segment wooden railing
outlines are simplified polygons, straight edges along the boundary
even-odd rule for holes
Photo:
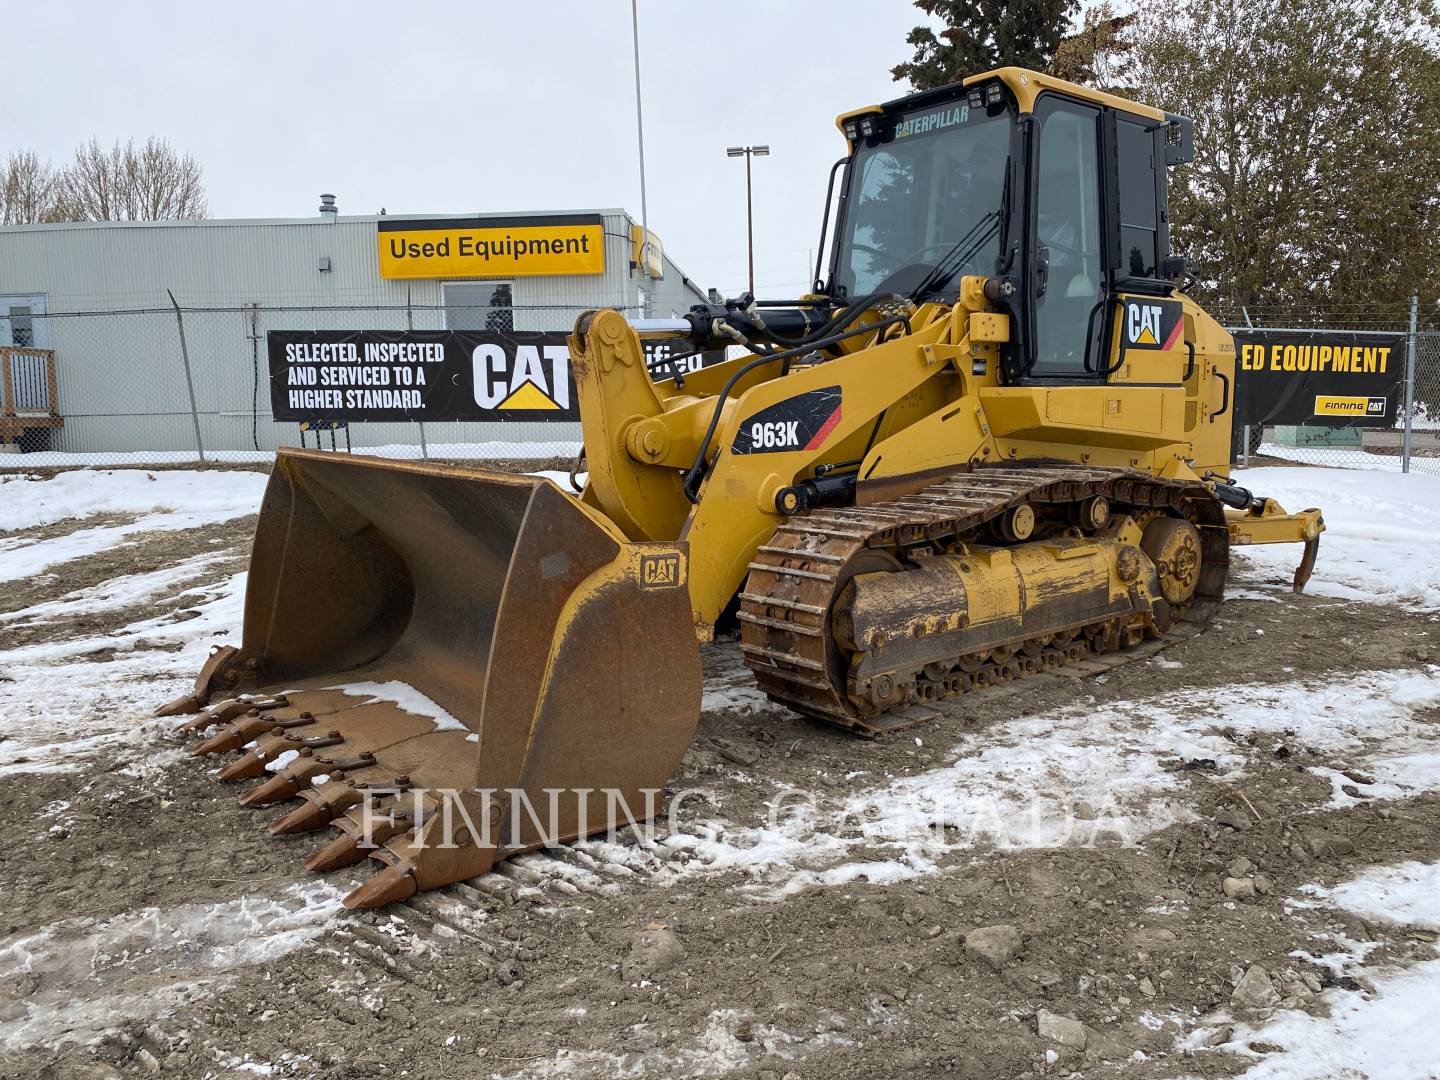
[[[0,346],[0,440],[13,439],[27,429],[60,427],[63,423],[58,411],[56,359],[53,350],[18,347]]]

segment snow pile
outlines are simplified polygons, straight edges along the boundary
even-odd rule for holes
[[[1266,442],[1257,451],[1258,455],[1314,466],[1327,466],[1349,469],[1401,473],[1402,461],[1400,454],[1386,454],[1358,449],[1322,445],[1300,446],[1290,446]]]
[[[1236,471],[1236,481],[1258,495],[1274,498],[1290,512],[1320,506],[1327,528],[1321,538],[1318,560],[1307,593],[1342,599],[1401,604],[1440,612],[1440,546],[1433,542],[1440,529],[1440,476],[1336,469],[1269,467]],[[1235,550],[1238,562],[1288,581],[1300,556],[1300,545],[1246,546]]]

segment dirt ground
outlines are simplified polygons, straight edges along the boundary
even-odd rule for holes
[[[1221,782],[1214,760],[1178,754],[1165,759],[1186,818],[1129,844],[1097,827],[1088,841],[1050,848],[954,843],[925,871],[900,881],[850,880],[775,890],[745,866],[695,868],[693,851],[644,839],[527,856],[497,873],[375,913],[267,920],[267,905],[333,904],[367,868],[316,877],[299,867],[316,838],[269,838],[263,826],[285,809],[250,811],[159,725],[136,718],[135,736],[66,772],[16,773],[0,778],[0,958],[33,955],[29,969],[0,981],[0,1076],[22,1078],[145,1076],[479,1077],[732,1075],[772,1080],[947,1075],[1002,1080],[1082,1071],[1085,1076],[1228,1076],[1248,1064],[1233,1054],[1178,1052],[1176,1038],[1212,1010],[1228,1008],[1238,972],[1260,963],[1301,1008],[1334,974],[1290,955],[1323,931],[1377,944],[1370,958],[1403,960],[1429,945],[1410,933],[1292,904],[1303,884],[1334,884],[1371,865],[1440,858],[1440,796],[1332,806],[1332,781],[1314,769],[1350,770],[1358,795],[1369,782],[1346,754],[1315,749],[1283,734],[1230,734],[1245,769],[1242,783]],[[1206,634],[1100,678],[1000,698],[968,697],[945,703],[934,725],[887,739],[864,742],[729,691],[745,682],[733,643],[706,648],[709,703],[675,786],[705,788],[714,801],[682,812],[679,828],[701,834],[714,816],[759,826],[777,790],[817,787],[836,798],[874,778],[913,776],[952,760],[951,748],[1015,720],[1086,700],[1088,708],[1159,699],[1189,689],[1195,710],[1218,710],[1220,690],[1245,683],[1255,699],[1298,678],[1423,669],[1435,657],[1432,616],[1277,592],[1231,601]],[[159,533],[26,584],[6,583],[0,611],[30,606],[119,575],[164,566],[203,551],[224,551],[217,577],[241,568],[253,518],[186,533]],[[96,614],[79,627],[56,621],[0,629],[6,647],[116,630],[157,612],[152,608]],[[1050,1012],[1085,1026],[1084,1049],[1036,1031]],[[981,954],[979,927],[1015,927],[998,969]],[[1261,874],[1269,891],[1237,901],[1222,893],[1223,879]],[[860,842],[846,852],[846,864],[891,860],[894,852]]]

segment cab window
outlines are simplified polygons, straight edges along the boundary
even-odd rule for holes
[[[1034,109],[1038,125],[1038,146],[1035,154],[1034,245],[1031,254],[1031,290],[1035,323],[1032,375],[1039,377],[1085,377],[1087,326],[1091,340],[1098,338],[1104,314],[1098,310],[1105,291],[1099,186],[1099,109],[1054,97],[1042,97]]]
[[[1120,117],[1116,124],[1117,177],[1120,245],[1115,269],[1118,277],[1157,278],[1160,259],[1160,231],[1157,169],[1164,166],[1157,164],[1156,133],[1150,125]]]

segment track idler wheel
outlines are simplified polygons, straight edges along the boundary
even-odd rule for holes
[[[1140,547],[1156,566],[1163,596],[1173,606],[1183,606],[1193,597],[1198,583],[1202,556],[1199,532],[1193,524],[1181,518],[1161,517],[1150,522],[1145,528]]]

